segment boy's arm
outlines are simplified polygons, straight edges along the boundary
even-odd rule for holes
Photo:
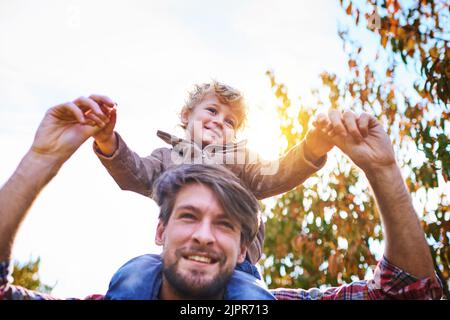
[[[115,108],[108,110],[103,109],[101,110],[108,113],[109,122],[105,125],[103,129],[93,136],[95,141],[96,146],[100,153],[106,156],[110,156],[117,150],[118,144],[117,138],[114,131],[117,119],[117,112]]]
[[[170,150],[166,148],[155,149],[149,157],[141,157],[130,149],[118,133],[114,132],[117,145],[116,149],[110,154],[104,154],[100,149],[97,142],[94,142],[93,148],[99,159],[106,169],[122,190],[127,190],[136,192],[148,197],[152,197],[152,189],[153,183],[165,169],[165,163],[169,160],[164,157],[170,157]]]
[[[318,129],[313,128],[302,141],[276,160],[272,161],[261,161],[255,156],[249,155],[242,174],[242,179],[255,195],[258,199],[262,199],[277,195],[288,191],[303,183],[309,177],[324,166],[327,158],[326,154],[333,146],[327,136]]]
[[[114,131],[117,118],[116,109],[115,107],[108,112],[109,121],[102,130],[97,133],[94,137],[95,141],[93,147],[95,152],[104,166],[122,190],[127,190],[136,192],[146,196],[151,196],[152,188],[153,183],[164,169],[163,166],[163,158],[164,152],[160,149],[155,150],[151,156],[145,158],[141,157],[130,149],[128,147],[118,133]]]
[[[99,152],[105,156],[109,157],[112,156],[117,149],[118,147],[118,140],[115,133],[113,132],[110,137],[109,136],[106,140],[100,141],[99,139],[95,139],[94,142]]]

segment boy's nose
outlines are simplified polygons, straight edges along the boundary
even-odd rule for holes
[[[219,116],[215,116],[213,120],[213,121],[216,125],[221,127],[222,129],[224,121],[224,120],[222,116],[218,115]]]

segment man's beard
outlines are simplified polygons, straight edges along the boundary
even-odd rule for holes
[[[223,294],[227,283],[232,275],[233,269],[229,270],[224,270],[218,273],[217,276],[206,282],[202,277],[200,272],[195,270],[191,271],[191,275],[184,275],[177,272],[178,260],[170,266],[164,264],[163,271],[165,278],[173,289],[181,298],[188,299],[195,299],[204,300],[213,299]]]

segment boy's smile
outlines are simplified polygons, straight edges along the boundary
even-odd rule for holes
[[[208,134],[212,134],[216,139],[221,139],[222,137],[222,130],[213,126],[209,125],[204,125],[203,128],[205,130],[204,135],[210,133]]]

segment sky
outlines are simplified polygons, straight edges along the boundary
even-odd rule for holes
[[[95,93],[108,95],[118,103],[118,117],[116,129],[134,151],[143,156],[149,155],[153,149],[165,146],[155,135],[158,129],[181,135],[177,115],[186,97],[187,91],[195,84],[217,79],[240,89],[246,97],[249,107],[249,126],[241,137],[249,139],[250,146],[267,159],[276,157],[280,148],[279,124],[276,118],[276,101],[265,73],[269,69],[274,71],[277,79],[287,85],[291,97],[308,96],[311,89],[320,85],[319,74],[323,71],[345,74],[347,67],[341,42],[337,35],[338,21],[345,18],[337,0],[299,1],[292,0],[168,1],[48,1],[0,0],[0,146],[2,153],[0,164],[0,185],[6,181],[30,146],[36,129],[46,110],[57,104]],[[83,297],[89,294],[106,292],[109,281],[116,270],[129,259],[145,253],[159,253],[162,249],[154,244],[158,210],[152,200],[134,193],[120,190],[96,157],[89,139],[72,157],[43,191],[33,205],[17,236],[13,252],[14,259],[22,261],[41,256],[41,280],[55,287],[52,294],[62,297]]]

